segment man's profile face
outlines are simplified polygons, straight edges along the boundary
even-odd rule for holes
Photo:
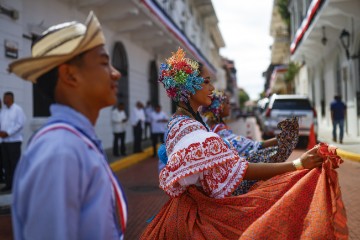
[[[4,100],[3,100],[5,105],[9,108],[13,103],[14,101],[13,102],[13,97],[10,95],[4,95]]]
[[[124,105],[123,104],[119,104],[118,106],[118,110],[124,110]]]
[[[90,50],[85,53],[81,59],[81,63],[76,66],[77,70],[76,75],[79,79],[81,90],[80,92],[83,96],[86,103],[98,108],[99,109],[109,106],[114,105],[117,100],[116,96],[118,89],[117,82],[122,75],[111,65],[109,56],[103,45],[101,45]]]

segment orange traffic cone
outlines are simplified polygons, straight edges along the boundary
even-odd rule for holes
[[[310,132],[308,140],[307,150],[309,150],[313,148],[317,143],[316,140],[316,138],[314,130],[314,124],[312,124],[310,130]]]

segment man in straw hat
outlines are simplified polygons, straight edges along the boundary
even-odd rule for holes
[[[95,133],[94,127],[100,110],[105,107],[113,105],[116,101],[117,81],[120,77],[120,73],[110,64],[109,56],[104,46],[105,39],[98,21],[94,14],[90,12],[86,25],[75,22],[64,23],[49,28],[32,47],[32,57],[21,59],[10,64],[9,71],[37,85],[45,95],[54,101],[50,108],[51,116],[46,124],[32,136],[27,149],[18,166],[16,171],[13,189],[13,207],[12,216],[15,239],[122,239],[125,231],[127,215],[127,208],[125,198],[120,186],[108,166],[101,143]]]

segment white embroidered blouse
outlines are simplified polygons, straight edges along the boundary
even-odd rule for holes
[[[239,184],[242,180],[247,168],[248,163],[245,159],[240,157],[234,148],[229,148],[227,144],[216,134],[212,132],[208,132],[204,126],[199,122],[190,118],[176,117],[170,121],[168,126],[170,130],[167,135],[166,142],[166,150],[168,157],[168,161],[165,168],[159,174],[160,186],[166,193],[172,197],[178,197],[184,192],[189,185],[196,185],[203,189],[204,193],[213,198],[223,198],[229,196]]]

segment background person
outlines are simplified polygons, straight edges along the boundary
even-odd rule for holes
[[[245,157],[248,162],[255,163],[274,163],[286,161],[295,148],[298,141],[298,135],[299,129],[298,120],[294,118],[281,121],[278,125],[278,128],[282,131],[274,138],[261,142],[252,140],[240,135],[236,135],[223,120],[230,115],[230,104],[228,98],[224,92],[218,91],[214,91],[211,97],[211,104],[208,106],[204,106],[200,108],[200,112],[213,132],[217,133],[221,138],[229,142],[232,146],[238,152],[239,156]],[[253,185],[258,181],[254,180],[243,180],[233,193],[233,195],[239,195],[248,192]]]
[[[120,141],[120,152],[122,156],[126,156],[125,142],[126,134],[126,126],[127,118],[126,113],[124,109],[124,104],[122,103],[118,103],[116,107],[113,108],[111,116],[112,122],[113,133],[114,137],[113,144],[113,155],[115,156],[119,156],[119,139]]]
[[[43,33],[32,47],[32,56],[15,61],[9,67],[10,71],[15,73],[19,76],[36,84],[48,98],[54,101],[50,108],[51,115],[46,124],[33,135],[16,171],[14,185],[12,209],[12,218],[15,240],[29,239],[47,240],[74,239],[123,239],[125,231],[127,218],[127,206],[124,195],[106,160],[102,144],[95,132],[95,125],[101,109],[116,104],[117,82],[121,75],[111,64],[109,55],[105,49],[105,39],[98,21],[91,11],[88,17],[86,25],[74,21],[53,26]]]
[[[132,112],[131,118],[131,122],[133,129],[133,151],[134,153],[138,153],[143,151],[141,146],[142,140],[142,132],[144,127],[145,117],[144,109],[143,105],[139,100]]]
[[[339,126],[339,141],[341,145],[343,143],[344,129],[344,121],[346,117],[346,107],[345,103],[342,102],[341,97],[340,95],[336,95],[335,97],[334,95],[334,100],[330,105],[331,114],[331,118],[333,126],[333,132],[332,130],[333,137],[333,141],[336,142],[337,140],[337,126]]]
[[[26,119],[25,115],[21,107],[14,102],[14,94],[11,92],[5,92],[3,97],[4,107],[1,112],[0,125],[0,137],[2,138],[1,151],[3,163],[5,182],[6,186],[1,191],[10,191],[12,188],[13,178],[16,167],[21,155],[21,146],[23,139],[23,133],[22,133]]]
[[[151,115],[154,110],[152,105],[150,101],[148,101],[144,109],[145,117],[144,135],[144,139],[148,139],[148,135],[149,136],[151,136],[152,132],[151,123]],[[148,134],[149,131],[149,135]]]
[[[157,147],[158,142],[163,143],[164,143],[164,134],[166,130],[168,120],[168,116],[161,110],[161,106],[160,105],[156,105],[154,110],[151,114],[151,123],[152,135],[151,133],[152,139],[153,150],[154,152],[153,157],[157,156]]]

